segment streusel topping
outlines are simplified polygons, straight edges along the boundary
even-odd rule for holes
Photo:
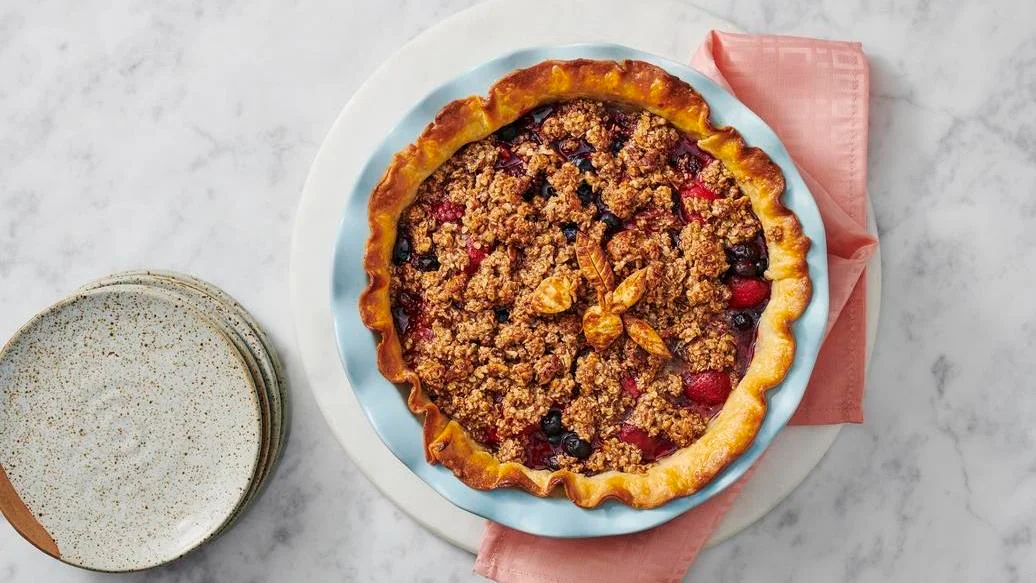
[[[751,360],[758,317],[770,295],[760,223],[729,170],[659,116],[586,99],[543,106],[487,138],[467,145],[426,179],[401,219],[393,258],[392,305],[406,360],[436,404],[502,461],[516,461],[533,468],[568,469],[589,474],[610,470],[641,472],[654,461],[700,438]]]

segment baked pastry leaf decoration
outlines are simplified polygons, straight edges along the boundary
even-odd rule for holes
[[[587,279],[597,290],[598,300],[603,303],[605,294],[614,288],[614,274],[610,264],[605,258],[603,250],[600,245],[591,240],[585,233],[579,232],[576,239],[576,258],[581,271]]]
[[[612,312],[619,314],[623,313],[639,301],[646,289],[650,270],[649,266],[636,271],[628,277],[612,292],[606,298],[606,303]]]
[[[605,309],[602,305],[592,305],[585,313],[583,317],[583,331],[588,343],[599,351],[604,349],[620,336],[624,329],[621,317]]]
[[[572,305],[574,298],[574,286],[570,279],[563,276],[552,276],[543,280],[537,287],[533,293],[531,303],[533,310],[541,314],[556,314],[568,310]]]
[[[655,330],[646,321],[630,316],[623,316],[623,321],[626,330],[630,338],[642,348],[650,354],[668,359],[673,357],[671,353],[663,340]]]
[[[645,293],[650,275],[650,266],[640,269],[631,274],[616,287],[614,283],[614,274],[600,246],[591,242],[585,234],[581,233],[577,236],[577,257],[581,270],[598,291],[599,303],[588,308],[583,317],[583,331],[588,343],[599,351],[606,348],[626,331],[632,340],[650,354],[671,359],[671,353],[660,335],[644,320],[623,314],[637,303]]]

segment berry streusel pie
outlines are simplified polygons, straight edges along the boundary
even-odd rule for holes
[[[448,104],[413,145],[398,153],[370,198],[370,235],[364,263],[371,281],[359,304],[364,323],[379,334],[378,365],[389,380],[410,385],[409,408],[423,417],[428,461],[442,463],[475,489],[515,485],[542,497],[561,485],[575,503],[588,508],[614,497],[636,507],[653,507],[698,490],[750,445],[765,414],[765,391],[782,381],[795,355],[791,325],[807,306],[812,291],[805,260],[809,244],[796,217],[779,202],[785,186],[780,169],[760,150],[747,147],[735,129],[712,127],[707,104],[690,86],[647,62],[547,61],[497,81],[486,98],[472,97]]]

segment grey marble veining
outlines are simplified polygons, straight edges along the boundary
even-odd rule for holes
[[[118,269],[155,265],[195,273],[228,289],[268,326],[287,360],[293,382],[293,433],[279,471],[255,508],[225,537],[167,568],[122,578],[163,583],[226,581],[472,581],[471,557],[423,531],[384,499],[353,467],[330,433],[310,396],[294,350],[287,289],[288,246],[298,193],[321,140],[350,93],[396,48],[429,25],[473,3],[462,0],[359,2],[306,1],[76,2],[43,0],[0,5],[0,337],[8,337],[28,316],[87,280]],[[841,2],[721,0],[710,9],[747,30],[861,40],[872,62],[870,186],[884,247],[884,304],[865,405],[866,425],[846,428],[816,471],[772,513],[737,537],[702,555],[688,577],[694,581],[1036,581],[1036,408],[1031,351],[1036,344],[1036,304],[1030,299],[1036,260],[1036,49],[1036,5],[1024,0],[948,2],[859,0]],[[51,561],[3,525],[0,529],[0,582],[111,580]]]

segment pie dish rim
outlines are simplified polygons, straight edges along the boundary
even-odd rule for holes
[[[635,508],[652,508],[700,490],[751,445],[766,413],[766,392],[779,384],[794,361],[795,339],[791,327],[810,302],[811,289],[807,255],[810,245],[795,214],[781,203],[785,183],[780,167],[758,148],[748,148],[736,129],[711,125],[709,105],[691,86],[657,65],[641,61],[575,60],[549,60],[512,73],[492,84],[487,98],[473,96],[448,103],[415,143],[397,154],[370,198],[370,231],[364,264],[371,281],[360,300],[360,314],[366,325],[380,335],[377,351],[378,368],[392,382],[411,384],[408,409],[424,418],[425,453],[428,460],[442,462],[467,484],[480,489],[515,486],[542,497],[561,486],[571,500],[581,507],[594,507],[613,497]],[[568,471],[535,470],[514,462],[499,462],[425,396],[416,374],[405,366],[390,308],[391,255],[399,214],[412,202],[423,179],[464,144],[481,139],[538,105],[577,97],[624,102],[661,115],[683,132],[706,136],[698,143],[733,170],[765,229],[771,266],[767,273],[774,291],[761,319],[756,351],[748,370],[705,435],[698,441],[653,464],[645,473],[606,472],[589,476]],[[770,235],[779,229],[784,234],[779,243]]]

